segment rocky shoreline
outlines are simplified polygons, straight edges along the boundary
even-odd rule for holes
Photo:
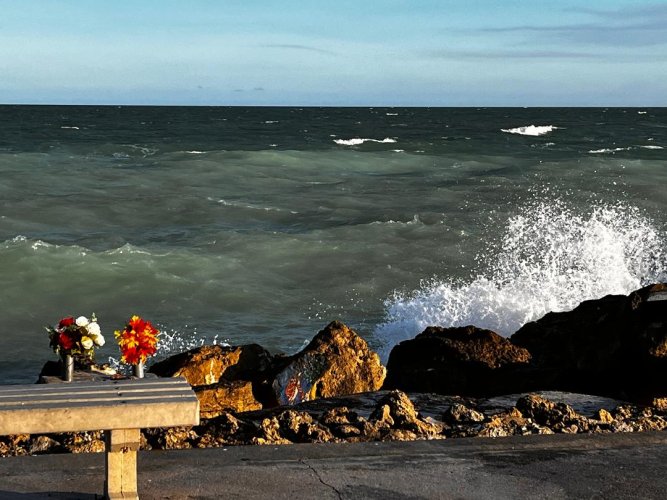
[[[552,313],[523,327],[509,339],[473,326],[458,328],[431,328],[392,349],[386,369],[361,337],[339,321],[329,324],[300,352],[292,356],[275,356],[256,344],[231,347],[205,346],[171,357],[150,367],[156,377],[184,376],[193,387],[200,402],[202,423],[194,428],[150,429],[142,431],[142,449],[200,448],[236,445],[438,439],[461,437],[495,437],[536,434],[632,432],[667,429],[667,284],[654,284],[631,293],[584,302],[570,312]],[[51,435],[0,437],[0,456],[47,453],[104,451],[101,432]]]

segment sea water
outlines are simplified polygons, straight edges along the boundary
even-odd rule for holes
[[[44,327],[68,315],[96,315],[108,342],[96,355],[101,362],[119,356],[112,335],[134,313],[149,319],[163,331],[159,357],[203,343],[259,343],[275,352],[295,353],[331,320],[340,319],[358,331],[385,358],[393,345],[420,332],[425,326],[474,324],[506,335],[551,310],[568,310],[583,300],[630,291],[648,283],[667,280],[667,109],[371,108],[110,107],[0,106],[0,377],[4,383],[32,382],[51,353]]]

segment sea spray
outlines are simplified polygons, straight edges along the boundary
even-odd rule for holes
[[[478,263],[485,268],[481,274],[459,281],[435,279],[423,281],[419,289],[410,293],[396,292],[385,301],[386,320],[375,329],[376,340],[383,345],[380,350],[385,363],[392,347],[400,341],[411,338],[428,326],[461,326],[470,324],[493,330],[508,337],[525,323],[539,318],[548,312],[568,310],[585,300],[597,298],[610,294],[626,294],[648,283],[667,280],[667,239],[638,208],[622,204],[595,204],[583,215],[561,199],[546,201],[535,198],[508,220],[502,238],[490,244],[487,250],[477,256]]]

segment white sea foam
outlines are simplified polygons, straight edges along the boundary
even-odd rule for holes
[[[527,322],[538,319],[548,312],[568,310],[585,300],[601,297],[608,294],[625,294],[648,283],[667,280],[667,236],[656,229],[651,221],[636,208],[623,205],[595,205],[587,214],[580,214],[562,200],[548,202],[534,201],[508,220],[503,238],[476,259],[487,268],[482,274],[460,282],[433,279],[422,283],[421,288],[411,293],[396,292],[385,301],[386,321],[376,327],[375,334],[382,345],[381,354],[385,362],[392,347],[400,341],[411,338],[428,326],[462,326],[472,324],[508,336]]]
[[[644,149],[655,150],[660,150],[665,149],[661,146],[651,145],[640,145],[639,147]]]
[[[535,125],[529,125],[515,128],[505,129],[501,129],[501,131],[506,133],[522,135],[531,136],[539,136],[544,135],[554,130],[559,128],[552,125],[537,126]]]
[[[400,114],[398,113],[391,113],[387,112],[386,115],[387,116],[397,116]]]
[[[192,154],[203,154],[207,153],[205,151],[193,150],[186,150],[185,153]]]
[[[647,112],[645,111],[639,111],[636,113],[643,115],[643,114],[647,114]]]
[[[387,143],[396,143],[397,141],[391,138],[386,138],[382,140],[373,139],[367,138],[353,138],[351,139],[335,139],[334,142],[340,145],[351,146],[360,145],[366,142]]]
[[[630,147],[627,147],[623,148],[604,148],[596,150],[589,150],[588,153],[593,154],[612,154],[616,152],[623,151],[627,151],[631,149]]]
[[[76,130],[80,130],[80,127],[76,126],[62,126],[59,128],[64,129],[69,129]]]

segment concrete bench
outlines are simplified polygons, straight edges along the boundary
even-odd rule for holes
[[[46,384],[0,386],[0,435],[72,432],[104,430],[106,450],[105,467],[106,471],[105,494],[107,498],[138,498],[137,487],[137,454],[140,444],[140,428],[149,428],[197,425],[199,421],[199,403],[189,384],[181,378],[112,381],[93,383]]]

